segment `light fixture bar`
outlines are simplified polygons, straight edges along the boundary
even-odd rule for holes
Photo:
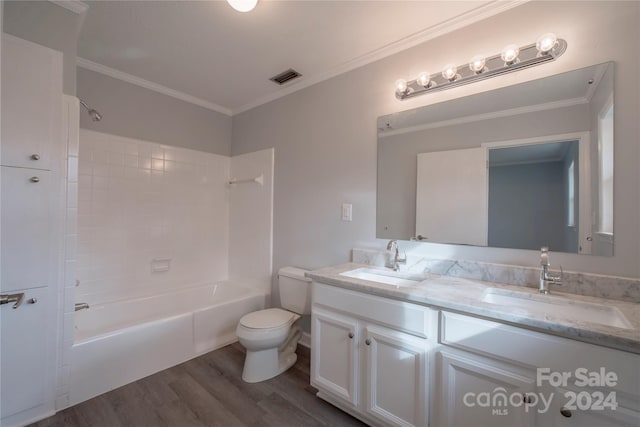
[[[485,59],[485,64],[481,72],[473,72],[467,64],[456,67],[456,73],[451,73],[447,65],[445,72],[449,71],[448,75],[455,74],[452,79],[447,79],[440,73],[431,76],[428,87],[421,85],[418,81],[424,81],[424,77],[406,82],[406,90],[396,90],[396,97],[401,100],[410,98],[430,92],[435,92],[468,84],[553,61],[562,55],[567,50],[567,41],[558,38],[553,48],[546,52],[541,52],[535,43],[521,47],[515,60],[510,63],[504,61],[501,53]]]

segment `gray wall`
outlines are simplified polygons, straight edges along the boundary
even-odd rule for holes
[[[59,51],[63,52],[63,90],[65,94],[76,95],[76,68],[77,40],[83,17],[64,8],[47,1],[4,1],[3,30],[10,34]]]
[[[615,256],[611,258],[554,253],[552,262],[569,270],[640,277],[640,190],[638,128],[639,63],[635,54],[640,50],[640,2],[528,2],[514,9],[261,106],[234,117],[232,153],[239,154],[275,146],[275,176],[274,271],[283,266],[319,267],[348,261],[352,246],[368,246],[383,247],[384,242],[375,240],[376,198],[376,120],[378,116],[542,77],[612,60],[616,62],[616,157],[615,222],[617,231]],[[402,101],[395,99],[393,83],[397,78],[414,76],[425,67],[434,70],[449,62],[463,63],[478,52],[497,52],[507,43],[528,44],[547,31],[554,31],[569,42],[568,50],[558,61],[470,85]],[[430,256],[447,257],[535,266],[539,265],[539,251],[467,247],[403,242],[403,247]],[[343,201],[353,203],[353,222],[340,222],[340,205]]]
[[[565,243],[565,216],[563,162],[558,161],[522,165],[494,166],[489,169],[488,238],[489,246],[494,247],[526,249],[538,249],[543,246],[548,246],[551,251],[567,251]]]
[[[93,122],[83,109],[81,113],[80,127],[116,135],[150,141],[224,155],[230,155],[232,122],[229,116],[189,103],[98,73],[78,67],[77,78],[78,97],[84,100],[87,104],[101,113],[104,118],[99,122]]]

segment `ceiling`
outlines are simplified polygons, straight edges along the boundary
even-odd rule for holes
[[[90,1],[78,45],[79,65],[143,85],[230,115],[240,112],[365,64],[502,11],[520,3],[516,1],[276,1],[260,0],[256,9],[248,13],[235,12],[225,1]],[[297,70],[304,76],[281,87],[268,79],[289,68]]]

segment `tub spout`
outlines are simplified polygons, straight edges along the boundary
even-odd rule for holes
[[[84,309],[88,309],[90,308],[89,304],[85,303],[75,303],[75,310],[76,312]]]

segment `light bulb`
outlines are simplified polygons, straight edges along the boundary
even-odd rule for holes
[[[482,72],[484,70],[485,66],[486,60],[483,56],[479,55],[472,57],[469,64],[469,69],[475,73],[478,74]]]
[[[513,63],[518,57],[519,53],[519,48],[518,46],[514,44],[509,44],[511,45],[508,45],[502,50],[501,55],[502,60],[506,63],[509,64]]]
[[[551,33],[546,33],[539,37],[536,43],[536,48],[541,54],[545,54],[552,50],[555,46],[557,42],[557,38],[555,34]]]
[[[442,76],[446,79],[450,81],[454,81],[456,79],[457,75],[457,67],[453,64],[449,64],[444,67],[444,68],[442,72]]]
[[[399,79],[395,82],[396,92],[397,94],[401,94],[402,95],[407,93],[408,92],[408,88],[407,81],[404,79]]]
[[[416,80],[417,84],[427,89],[430,85],[431,77],[430,79],[430,74],[427,72],[421,72],[418,76]]]
[[[242,12],[248,12],[252,10],[256,7],[258,0],[227,0],[227,1],[231,7],[237,11]]]

